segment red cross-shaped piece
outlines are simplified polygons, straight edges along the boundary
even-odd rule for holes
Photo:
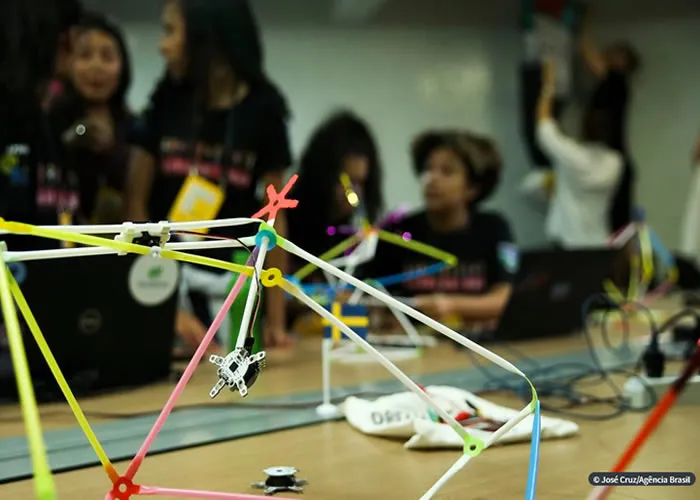
[[[289,180],[282,190],[278,194],[273,185],[268,185],[266,191],[268,199],[268,204],[252,216],[253,219],[258,219],[267,214],[267,220],[269,221],[276,218],[279,210],[289,208],[295,208],[298,204],[298,200],[288,199],[286,197],[298,178],[298,174],[294,174]]]

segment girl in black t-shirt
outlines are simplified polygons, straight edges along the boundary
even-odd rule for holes
[[[324,121],[312,134],[301,156],[299,164],[299,179],[290,196],[300,201],[298,207],[289,213],[289,232],[291,240],[314,255],[320,255],[350,236],[357,208],[348,201],[346,190],[341,181],[341,175],[346,173],[361,202],[364,215],[370,223],[375,223],[383,203],[381,183],[382,168],[373,135],[368,125],[359,117],[348,111],[341,111],[334,114]],[[304,266],[305,261],[294,261],[294,267]]]
[[[62,168],[59,147],[42,108],[49,83],[53,76],[58,46],[67,38],[70,28],[76,21],[80,10],[77,2],[52,0],[3,0],[0,4],[0,218],[35,224],[56,224],[66,220],[78,209],[77,180],[68,169]],[[12,250],[21,250],[57,247],[58,242],[52,240],[13,236],[0,236]]]
[[[285,169],[292,163],[286,125],[288,111],[285,99],[264,73],[262,46],[257,26],[248,2],[243,0],[166,0],[163,9],[164,34],[159,47],[167,65],[167,72],[152,95],[149,105],[136,127],[127,191],[128,217],[133,220],[166,220],[185,179],[193,174],[219,187],[226,196],[217,218],[251,217],[265,202],[256,195],[259,185],[275,184],[279,191],[285,180]],[[289,344],[285,329],[285,307],[283,290],[269,289],[266,297],[267,311],[265,334],[267,346]],[[279,248],[270,252],[269,265],[286,271],[285,255]],[[254,234],[254,227],[220,229],[216,234],[234,237]],[[281,235],[286,234],[286,215],[281,211],[274,226]],[[231,249],[210,253],[214,258],[231,259]]]
[[[52,102],[49,114],[53,129],[59,134],[65,150],[64,164],[75,171],[79,181],[82,217],[86,222],[104,224],[120,223],[124,218],[122,197],[128,164],[129,150],[128,138],[131,116],[126,103],[126,97],[131,81],[131,70],[128,51],[121,30],[101,15],[91,14],[84,17],[74,30],[74,49],[72,77],[66,84],[61,95]]]
[[[478,211],[478,205],[492,194],[500,179],[501,161],[495,146],[490,140],[470,133],[448,131],[422,134],[413,144],[414,168],[422,183],[425,208],[388,228],[391,231],[438,248],[456,256],[458,260],[457,266],[444,269],[440,273],[419,277],[390,288],[391,292],[398,296],[413,296],[419,309],[429,315],[439,319],[454,317],[469,321],[487,321],[499,319],[511,293],[511,281],[517,269],[518,255],[508,223],[499,214]],[[375,258],[361,273],[367,277],[380,277],[419,271],[435,263],[435,259],[380,241]]]
[[[608,115],[613,134],[611,146],[623,156],[624,162],[623,176],[617,188],[609,216],[610,226],[615,232],[632,222],[632,211],[634,207],[634,187],[636,172],[632,155],[628,148],[627,126],[631,93],[631,78],[639,71],[641,63],[639,53],[630,43],[622,41],[611,44],[603,50],[599,50],[589,33],[588,23],[584,23],[580,43],[581,54],[588,70],[595,79],[595,85],[586,112],[602,112]]]

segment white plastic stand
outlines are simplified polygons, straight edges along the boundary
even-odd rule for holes
[[[324,338],[322,341],[322,402],[316,409],[317,414],[323,418],[330,419],[335,418],[339,413],[339,409],[331,401],[331,351],[333,347],[333,340],[329,338]]]

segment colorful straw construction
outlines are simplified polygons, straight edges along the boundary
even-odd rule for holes
[[[152,495],[231,500],[263,499],[267,497],[232,493],[176,489],[140,485],[135,482],[136,475],[156,438],[242,287],[245,277],[253,277],[240,331],[248,331],[257,286],[279,286],[335,326],[369,354],[407,388],[423,400],[430,410],[448,424],[464,440],[464,453],[453,465],[421,498],[428,500],[473,458],[490,446],[528,416],[533,415],[533,431],[526,500],[534,500],[539,457],[540,413],[537,393],[531,381],[515,365],[400,301],[307,252],[275,233],[273,224],[279,210],[296,207],[296,201],[287,199],[286,195],[296,180],[295,175],[279,194],[270,186],[267,190],[269,204],[251,218],[179,223],[124,224],[115,226],[84,226],[42,227],[0,220],[0,232],[30,235],[83,245],[90,248],[70,248],[29,252],[10,252],[0,246],[0,293],[33,463],[37,498],[41,500],[56,500],[58,496],[54,486],[41,430],[38,410],[27,365],[15,304],[17,305],[80,426],[99,459],[112,485],[105,500],[127,500],[136,495]],[[212,267],[238,273],[239,277],[143,443],[122,476],[118,472],[105,452],[65,379],[17,283],[8,271],[7,263],[44,258],[61,258],[86,255],[127,253],[145,255]],[[526,381],[531,389],[532,398],[529,404],[485,441],[475,438],[440,405],[380,352],[303,291],[302,287],[284,278],[279,269],[262,269],[266,251],[278,246],[341,280],[347,282],[372,298],[382,302],[431,328]],[[237,241],[207,241],[189,242],[185,245],[167,242],[172,232],[247,224],[256,223],[260,227],[254,239],[256,251],[245,266],[185,253],[179,250],[242,245]],[[150,247],[132,242],[134,236],[145,231],[154,237],[161,236],[160,245]],[[93,235],[120,233],[114,240]],[[267,215],[267,222],[259,219]]]
[[[609,297],[614,301],[618,303],[636,301],[644,304],[648,304],[667,293],[675,284],[678,278],[678,270],[673,256],[663,244],[657,234],[646,223],[636,222],[624,227],[612,236],[609,242],[609,246],[623,249],[632,238],[637,237],[637,250],[632,256],[630,264],[630,278],[626,293],[609,280],[604,283],[604,287]],[[648,290],[655,276],[655,257],[666,267],[666,277],[654,290]]]

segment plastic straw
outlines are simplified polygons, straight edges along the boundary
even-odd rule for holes
[[[109,478],[114,483],[119,479],[119,475],[102,446],[90,425],[62,372],[48,345],[42,332],[17,282],[11,277],[10,289],[17,305],[37,345],[78,423],[96,454]]]
[[[610,472],[624,472],[628,467],[671,409],[680,395],[685,389],[689,380],[700,367],[700,341],[698,347],[680,375],[669,388],[653,409],[642,426],[622,454]],[[612,492],[613,486],[602,486],[594,488],[588,500],[603,500]]]
[[[34,487],[36,495],[39,500],[56,500],[55,486],[48,460],[45,443],[43,437],[39,413],[25,351],[20,326],[10,288],[10,272],[6,265],[1,251],[4,244],[0,243],[0,300],[6,328],[6,332],[20,400],[34,476]]]
[[[532,397],[530,404],[493,433],[485,442],[472,438],[466,430],[434,401],[427,393],[378,351],[332,314],[305,294],[297,285],[285,280],[282,286],[286,291],[296,297],[318,314],[334,325],[381,364],[408,389],[415,394],[460,435],[465,441],[465,453],[433,486],[423,498],[429,499],[476,455],[499,439],[532,413],[539,411],[537,394],[531,381],[516,367],[509,362],[414,309],[325,262],[300,248],[288,240],[280,239],[277,243],[288,251],[314,264],[319,268],[361,290],[365,293],[410,316],[495,363],[508,371],[524,378],[530,386]],[[531,460],[539,461],[539,446],[531,446]],[[535,477],[539,465],[530,463],[529,469],[531,478]],[[527,499],[534,498],[535,479],[529,479],[529,487],[533,493]],[[466,447],[471,442],[470,452]],[[540,438],[539,432],[533,438]],[[539,412],[536,419],[539,422]]]
[[[125,475],[129,480],[133,479],[145,457],[175,405],[201,360],[243,286],[246,280],[246,275],[239,275],[231,291],[228,295],[221,308],[215,317],[207,332],[166,403],[141,447],[129,465]],[[251,263],[257,256],[255,250],[247,261]]]
[[[317,303],[296,286],[289,283],[289,287],[287,291],[292,294],[311,309],[339,329],[346,335],[362,348],[380,364],[386,368],[390,373],[410,391],[415,394],[438,415],[453,428],[458,435],[463,439],[469,437],[469,433],[450,415],[440,406],[419,386],[401,370],[375,348],[322,306]]]
[[[120,233],[124,231],[132,231],[139,236],[141,232],[154,233],[159,233],[165,229],[176,232],[179,231],[189,231],[197,229],[231,227],[249,224],[261,223],[261,219],[247,218],[229,218],[204,221],[174,222],[164,221],[155,223],[151,222],[145,223],[140,223],[126,222],[119,224],[89,225],[56,225],[32,226],[40,230],[57,231],[87,235],[98,234],[113,234]],[[7,227],[0,226],[0,234],[14,233],[15,231]]]
[[[205,499],[224,500],[269,500],[269,496],[252,495],[248,494],[215,492],[213,491],[189,490],[159,487],[145,486],[140,486],[139,495],[150,496],[165,496],[191,498]],[[275,497],[284,500],[292,500],[279,497]]]

